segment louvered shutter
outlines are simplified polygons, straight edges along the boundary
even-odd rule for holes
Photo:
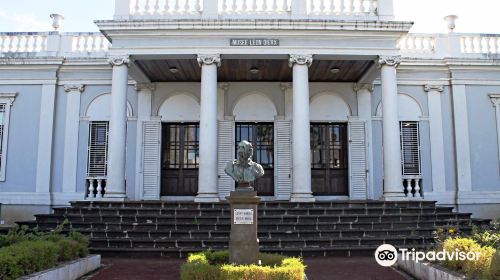
[[[157,121],[144,121],[143,124],[143,185],[143,200],[155,200],[159,199],[160,189],[160,149],[161,123]]]
[[[235,184],[233,180],[230,176],[226,175],[224,170],[227,163],[228,162],[234,159],[234,121],[228,120],[219,121],[218,134],[218,180],[219,195],[221,199],[225,199],[226,195],[227,197],[233,189]]]
[[[5,112],[5,108],[6,104],[0,104],[0,158],[1,158],[3,154],[4,139],[4,130]],[[0,162],[0,168],[2,167],[1,164],[1,159]]]
[[[367,199],[367,162],[366,127],[364,121],[352,121],[349,123],[350,129],[350,147],[349,151],[350,157],[350,182],[351,188],[350,195],[350,199],[355,200],[363,200]]]
[[[402,163],[402,167],[403,175],[421,175],[420,160],[419,126],[418,122],[410,121],[401,121],[400,124],[401,146]]]
[[[276,181],[277,187],[277,200],[289,200],[292,190],[292,181],[291,168],[292,164],[291,145],[291,121],[279,120],[275,123],[276,130],[275,140],[276,166],[277,177]]]
[[[92,121],[89,125],[88,157],[87,174],[88,177],[107,176],[107,151],[108,147],[109,125],[109,121]]]

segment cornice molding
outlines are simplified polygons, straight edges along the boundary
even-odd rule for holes
[[[207,65],[216,64],[217,68],[221,66],[221,61],[220,54],[199,54],[197,57],[197,61],[200,67],[204,65]]]
[[[398,67],[401,62],[401,56],[379,56],[378,61],[378,66],[381,67],[385,65],[385,66]]]
[[[67,84],[65,85],[64,86],[64,91],[68,93],[73,92],[77,92],[82,93],[84,91],[85,87],[85,85],[81,84]]]
[[[115,66],[120,66],[124,65],[128,66],[130,64],[130,60],[129,56],[111,56],[113,57],[109,57],[108,60],[109,64],[114,67]]]
[[[17,92],[0,92],[0,99],[7,99],[9,103],[10,106],[12,106],[18,94]]]
[[[356,83],[353,87],[354,91],[357,92],[364,89],[370,91],[368,92],[373,93],[374,87],[374,85],[373,84],[363,83],[360,84]]]
[[[289,67],[293,67],[295,64],[300,65],[305,65],[309,67],[310,67],[313,61],[313,56],[309,54],[290,54],[289,61]]]
[[[444,87],[443,85],[439,85],[427,84],[425,85],[424,86],[424,91],[426,92],[430,92],[432,91],[442,93],[444,91]]]

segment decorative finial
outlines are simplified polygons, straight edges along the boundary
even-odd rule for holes
[[[458,16],[454,15],[449,15],[443,18],[447,22],[448,26],[449,32],[452,33],[456,26],[455,22],[458,18]]]
[[[52,26],[56,32],[57,31],[60,29],[62,20],[64,20],[64,17],[62,15],[58,14],[51,14],[50,16],[53,20]]]

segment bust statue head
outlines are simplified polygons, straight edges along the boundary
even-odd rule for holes
[[[253,148],[251,143],[245,140],[243,140],[238,144],[237,155],[239,160],[244,162],[251,158],[253,154]]]

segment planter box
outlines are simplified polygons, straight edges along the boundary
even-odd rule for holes
[[[418,263],[413,260],[407,260],[405,261],[398,259],[397,264],[397,268],[409,274],[417,279],[422,280],[461,280],[468,279],[467,277],[457,273],[448,270],[435,264],[433,264],[426,262],[418,262]]]
[[[89,255],[87,257],[68,262],[61,265],[57,267],[22,277],[17,280],[73,280],[77,279],[86,274],[99,268],[101,263],[101,255]]]

